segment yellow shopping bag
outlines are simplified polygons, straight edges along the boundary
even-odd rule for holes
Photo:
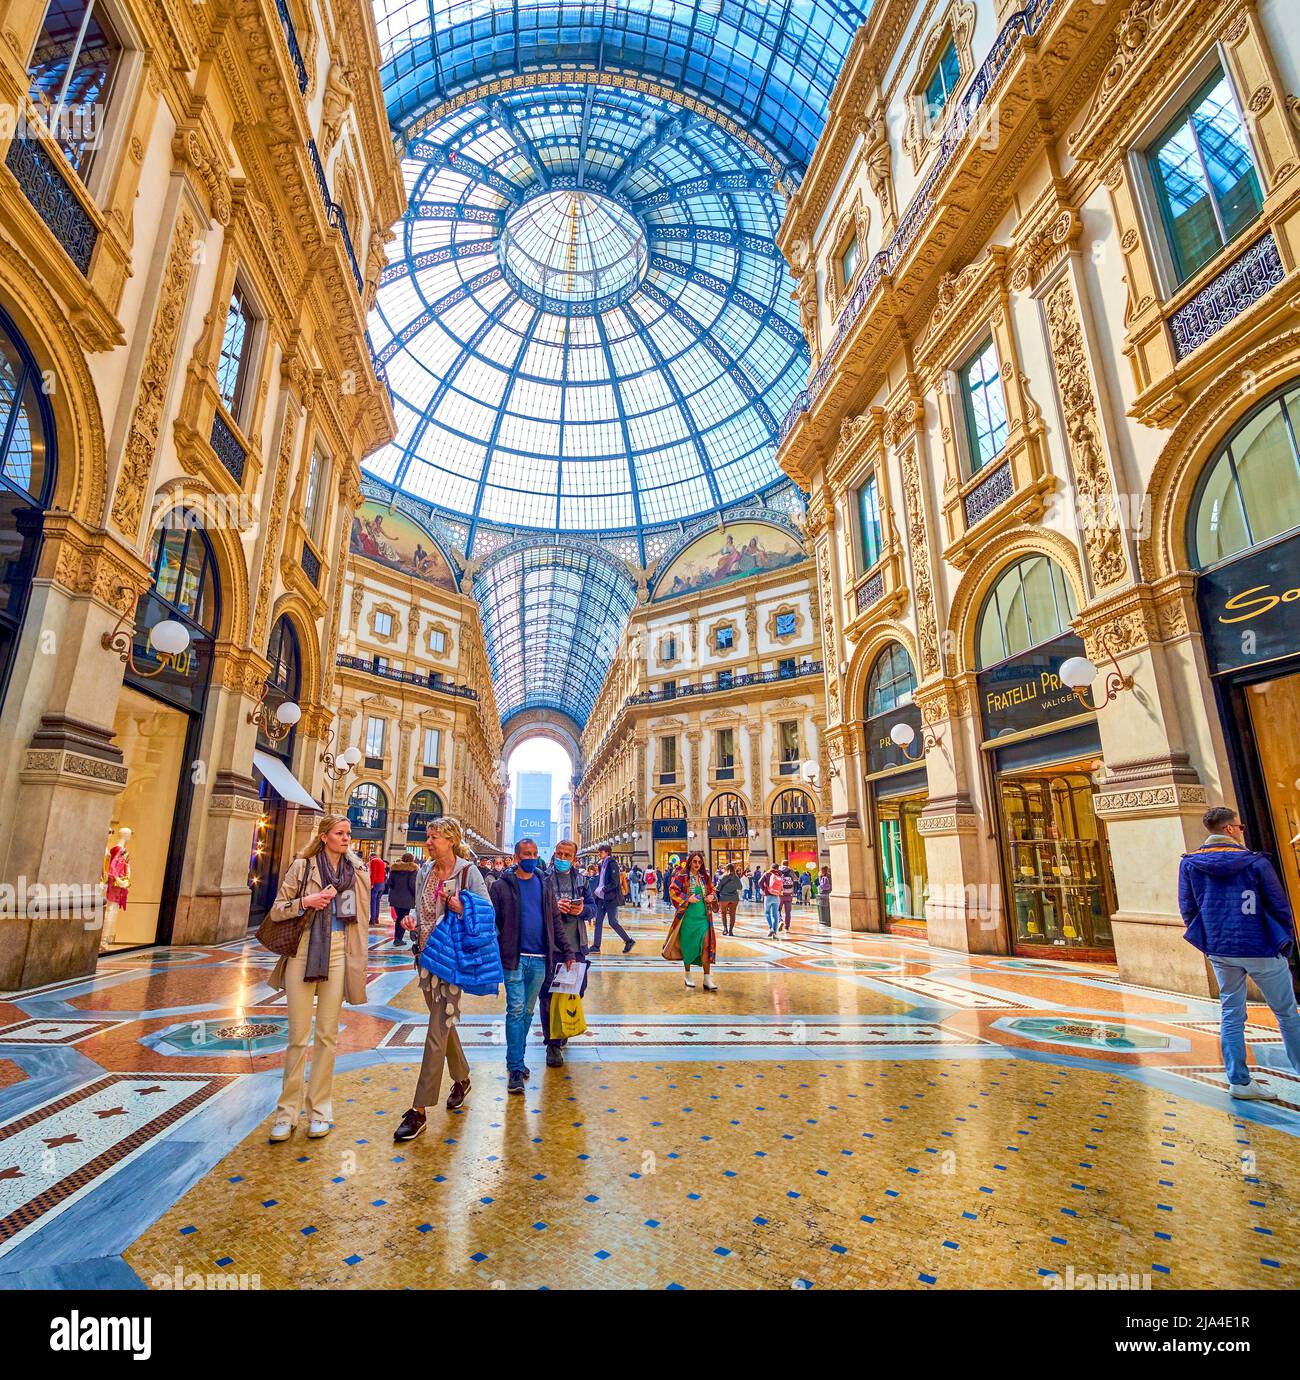
[[[550,1034],[552,1039],[567,1038],[580,1035],[587,1030],[581,996],[574,994],[551,993],[550,1002]]]

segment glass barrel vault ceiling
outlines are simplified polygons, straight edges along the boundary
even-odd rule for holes
[[[481,525],[538,535],[535,552],[475,578],[502,717],[532,706],[562,708],[583,725],[612,653],[599,634],[632,607],[619,562],[601,574],[599,556],[565,551],[555,537],[643,532],[725,509],[784,483],[775,463],[777,423],[806,379],[807,355],[786,269],[774,243],[787,191],[802,176],[821,130],[833,83],[866,7],[827,0],[611,0],[594,4],[528,4],[495,0],[375,0],[384,85],[410,202],[369,322],[377,359],[385,366],[399,429],[397,439],[366,463],[374,476],[469,522],[468,555]],[[510,632],[517,622],[557,631],[542,642]],[[589,663],[567,656],[570,637],[593,650]]]

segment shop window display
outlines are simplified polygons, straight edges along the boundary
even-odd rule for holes
[[[1092,805],[1093,783],[1084,771],[1067,771],[1021,776],[1001,775],[998,784],[1016,949],[1108,950],[1113,947],[1110,920],[1112,887],[1104,838]]]

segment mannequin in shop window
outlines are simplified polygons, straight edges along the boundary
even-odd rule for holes
[[[123,827],[118,831],[116,839],[106,850],[103,868],[103,880],[105,884],[105,913],[101,944],[101,949],[107,949],[113,944],[119,915],[127,903],[131,878],[130,844],[133,831],[128,827]]]

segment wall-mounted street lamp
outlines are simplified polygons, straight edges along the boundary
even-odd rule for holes
[[[335,737],[335,731],[332,726],[326,734],[322,746],[323,750],[320,759],[325,777],[332,785],[346,776],[361,759],[362,754],[359,748],[354,745],[336,756],[329,750]]]
[[[816,759],[808,759],[802,763],[800,770],[800,776],[807,785],[815,788],[820,775],[820,765]],[[828,773],[833,778],[838,778],[840,773],[833,763],[828,763]]]
[[[914,728],[909,723],[901,722],[892,727],[890,731],[890,739],[900,750],[907,760],[918,761],[929,751],[938,745],[938,741],[932,733],[926,730],[924,736],[921,749],[914,754],[908,750],[917,736]]]
[[[127,663],[137,676],[150,678],[158,675],[186,651],[191,641],[190,631],[181,623],[173,619],[162,619],[148,631],[148,642],[159,657],[159,665],[153,670],[144,670],[134,661],[134,625],[133,616],[136,603],[135,591],[124,585],[118,587],[119,598],[124,604],[123,610],[113,630],[101,635],[101,645],[107,650],[117,651],[122,662]],[[128,620],[133,626],[127,628]]]
[[[1110,703],[1121,691],[1133,689],[1133,677],[1124,676],[1112,650],[1106,633],[1101,633],[1097,639],[1099,647],[1109,656],[1112,668],[1107,673],[1104,687],[1106,696],[1098,703],[1089,703],[1087,693],[1099,674],[1099,669],[1088,657],[1072,657],[1063,662],[1058,672],[1060,681],[1073,691],[1074,695],[1085,708],[1095,711]]]
[[[284,739],[300,720],[302,712],[300,706],[292,700],[287,700],[278,705],[273,714],[268,712],[266,701],[269,685],[264,685],[257,703],[247,716],[247,723],[257,725],[262,734],[272,743],[276,743]]]

